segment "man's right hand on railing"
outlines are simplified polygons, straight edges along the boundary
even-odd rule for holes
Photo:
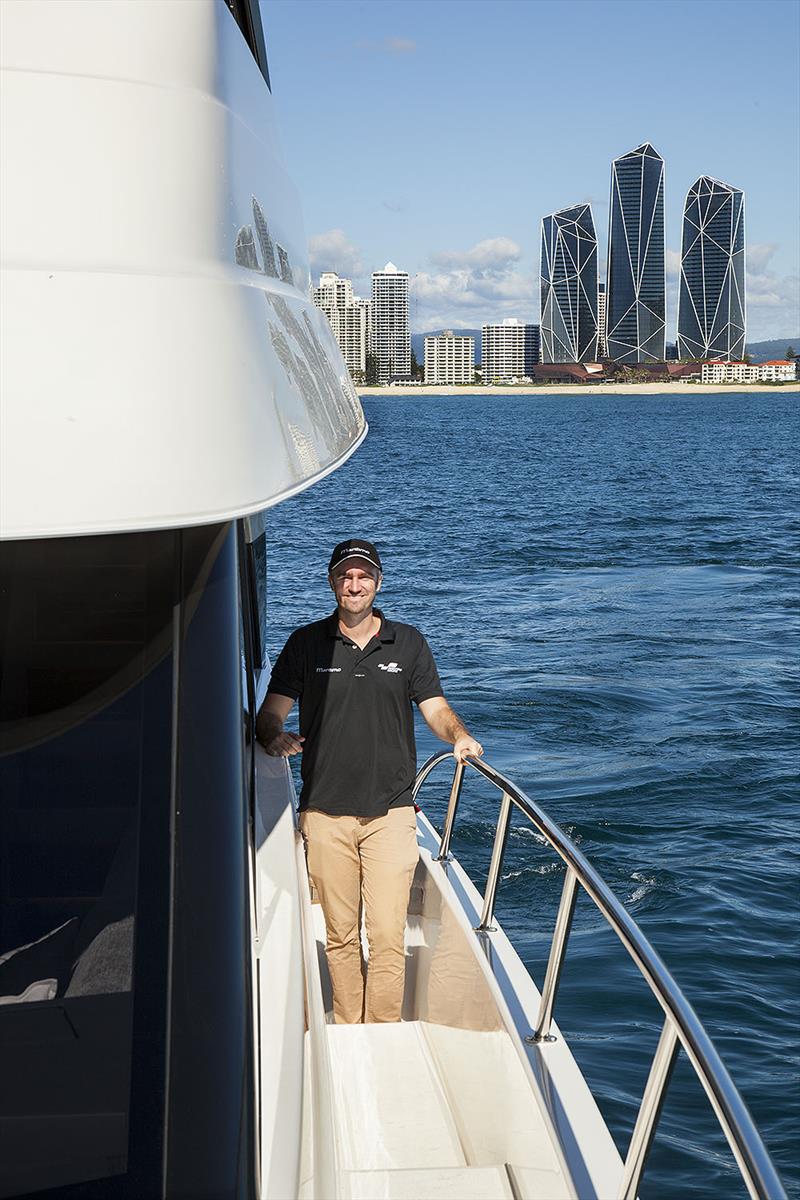
[[[256,725],[256,738],[268,754],[273,756],[286,757],[302,752],[304,737],[284,730],[283,725],[293,703],[292,699],[276,694],[269,694],[258,714]]]

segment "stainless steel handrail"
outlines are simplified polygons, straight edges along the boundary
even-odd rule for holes
[[[745,1184],[753,1200],[786,1200],[786,1193],[754,1122],[701,1022],[646,936],[589,861],[552,818],[506,777],[484,761],[470,756],[464,762],[503,793],[480,921],[475,933],[484,938],[496,930],[492,922],[512,806],[523,813],[566,864],[566,877],[554,931],[536,1028],[526,1040],[546,1052],[547,1043],[553,1040],[550,1027],[579,885],[586,891],[631,956],[666,1016],[625,1160],[619,1200],[635,1200],[679,1047],[683,1048],[698,1077],[729,1144]],[[464,764],[457,762],[438,858],[445,870],[464,778]],[[414,800],[433,769],[454,756],[448,750],[432,756],[420,769],[413,788]]]

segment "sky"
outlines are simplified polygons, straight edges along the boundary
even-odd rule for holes
[[[704,173],[744,189],[746,197],[748,341],[800,336],[800,3],[787,0],[261,0],[273,92],[287,167],[300,193],[314,274],[330,269],[353,279],[357,294],[370,295],[369,273],[391,261],[411,275],[411,324],[414,331],[471,327],[508,317],[538,321],[538,263],[541,216],[574,203],[592,202],[604,278],[611,160],[648,140],[664,158],[668,294],[667,340],[674,342],[682,212],[687,189]]]

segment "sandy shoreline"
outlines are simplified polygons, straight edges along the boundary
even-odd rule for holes
[[[606,383],[593,385],[571,384],[524,385],[504,387],[495,385],[470,387],[450,386],[404,388],[400,386],[394,387],[356,387],[360,396],[379,395],[385,397],[483,395],[513,396],[520,395],[567,394],[577,395],[597,394],[634,395],[724,393],[773,393],[800,392],[800,382],[775,385],[765,384],[702,384],[677,381],[632,384]]]

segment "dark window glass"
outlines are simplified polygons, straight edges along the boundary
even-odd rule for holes
[[[175,534],[168,532],[4,543],[0,548],[0,1037],[3,1085],[0,1089],[0,1195],[57,1188],[57,1195],[110,1196],[134,1197],[150,1194],[159,1172],[163,1123],[166,949],[173,687],[173,593]]]
[[[266,533],[262,532],[248,547],[249,557],[249,574],[252,588],[251,601],[255,609],[254,614],[255,635],[254,656],[256,668],[261,669],[266,663],[267,571]]]
[[[181,536],[184,597],[182,605],[174,847],[174,880],[170,1046],[170,1095],[166,1195],[190,1198],[254,1195],[252,998],[250,993],[251,947],[249,926],[247,858],[248,834],[242,710],[238,561],[235,525],[184,530]]]

